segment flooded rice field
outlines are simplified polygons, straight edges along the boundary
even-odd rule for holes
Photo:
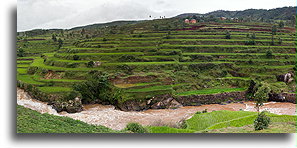
[[[118,110],[116,110],[114,106],[108,105],[102,105],[98,104],[92,105],[84,105],[84,111],[77,113],[72,113],[72,114],[65,112],[58,113],[50,106],[45,103],[31,98],[24,90],[17,88],[17,104],[37,111],[41,113],[46,113],[55,115],[68,117],[85,122],[90,124],[101,125],[108,127],[115,130],[120,130],[125,128],[126,124],[132,122],[137,122],[143,125],[162,126],[166,126],[164,125],[175,127],[182,121],[189,118],[198,111],[202,111],[206,108],[209,112],[211,111],[224,110],[237,111],[241,110],[248,111],[256,111],[254,107],[256,105],[252,102],[232,103],[224,105],[214,104],[198,106],[187,106],[176,109],[170,109],[148,110],[139,112],[133,111],[126,112]],[[278,114],[295,115],[296,113],[296,104],[291,103],[277,102],[267,102],[260,110],[266,110],[272,113]]]

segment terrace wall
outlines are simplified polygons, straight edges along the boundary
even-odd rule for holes
[[[182,96],[176,99],[179,102],[183,105],[186,106],[196,105],[209,104],[217,104],[228,101],[246,101],[245,94],[246,96],[246,92],[231,92],[227,93],[214,94],[204,95],[196,95],[186,96]]]

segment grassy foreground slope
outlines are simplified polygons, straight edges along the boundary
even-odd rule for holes
[[[183,129],[172,128],[164,126],[165,127],[149,127],[150,132],[155,133],[203,133],[207,132],[214,133],[231,133],[233,132],[242,133],[296,133],[296,116],[290,115],[278,115],[269,113],[267,114],[271,119],[272,124],[268,129],[259,131],[255,131],[253,127],[253,123],[257,116],[257,112],[237,111],[230,111],[222,110],[220,111],[215,111],[207,113],[196,114],[191,118],[185,121],[185,128]]]
[[[17,108],[17,133],[113,133],[117,132],[103,126],[98,126],[90,125],[81,121],[72,119],[67,117],[61,117],[53,115],[47,114],[42,114],[36,111],[18,105]]]

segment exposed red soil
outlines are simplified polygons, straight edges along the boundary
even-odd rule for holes
[[[191,28],[189,28],[177,29],[177,31],[191,30],[196,30],[200,29],[204,27],[206,27],[206,25],[202,25],[198,26],[191,26]]]

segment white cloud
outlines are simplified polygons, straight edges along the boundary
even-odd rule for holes
[[[107,22],[117,20],[125,20],[148,19],[148,15],[152,15],[158,17],[159,15],[170,17],[183,13],[205,13],[216,10],[242,10],[252,8],[258,9],[262,8],[267,9],[286,6],[296,6],[296,2],[292,0],[215,0],[18,0],[17,22],[18,20],[17,29],[19,31],[41,28],[70,28],[76,26],[97,23]]]

